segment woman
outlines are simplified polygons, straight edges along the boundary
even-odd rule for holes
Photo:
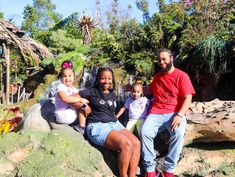
[[[139,140],[120,123],[117,119],[115,115],[116,104],[115,85],[114,75],[112,69],[106,67],[98,69],[95,86],[93,88],[80,91],[79,93],[82,98],[89,100],[89,105],[92,111],[91,112],[87,119],[87,123],[86,132],[89,140],[98,145],[114,151],[118,151],[118,165],[120,177],[135,177],[136,172],[140,156],[140,144]]]

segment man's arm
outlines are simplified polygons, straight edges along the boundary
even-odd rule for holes
[[[192,95],[190,94],[188,95],[187,96],[186,94],[185,99],[182,105],[180,111],[179,109],[179,113],[183,114],[184,115],[185,115],[189,108],[191,104],[192,100]]]
[[[189,108],[192,101],[192,95],[190,94],[188,95],[186,95],[180,110],[179,111],[173,119],[171,126],[172,131],[173,130],[180,125],[182,119],[184,118],[186,117],[184,117]]]

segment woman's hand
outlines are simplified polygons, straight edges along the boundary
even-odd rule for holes
[[[88,100],[84,98],[80,98],[80,102],[84,104],[88,104],[90,102]]]
[[[84,111],[86,117],[91,113],[91,109],[89,105],[86,105],[86,107]]]

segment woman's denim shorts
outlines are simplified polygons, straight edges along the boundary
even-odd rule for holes
[[[118,121],[115,122],[103,123],[99,122],[97,123],[93,123],[89,124],[86,128],[86,133],[89,139],[94,143],[98,145],[103,146],[106,139],[109,134],[112,130],[121,130],[126,128]]]

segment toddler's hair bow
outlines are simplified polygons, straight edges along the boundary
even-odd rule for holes
[[[62,69],[68,68],[72,68],[72,63],[65,63],[62,65]]]

